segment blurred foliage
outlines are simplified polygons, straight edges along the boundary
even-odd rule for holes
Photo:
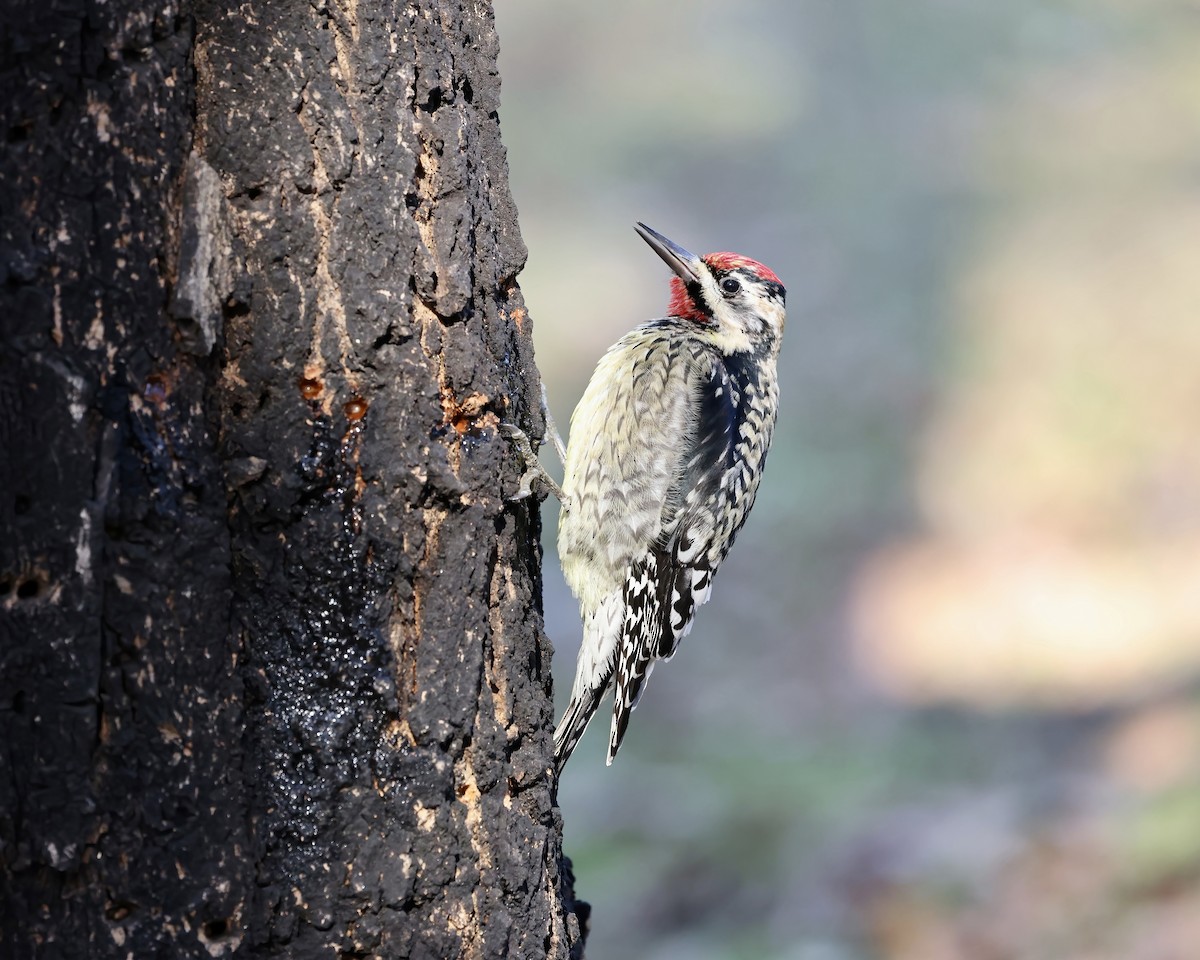
[[[694,250],[737,250],[771,265],[788,283],[789,327],[782,363],[784,407],[759,502],[680,656],[656,673],[617,763],[603,767],[601,734],[589,733],[566,772],[560,793],[580,894],[595,904],[589,956],[663,958],[1185,960],[1200,936],[1200,708],[1194,692],[1200,657],[1200,294],[1200,7],[1192,0],[909,0],[614,1],[604,5],[498,0],[505,140],[530,263],[521,278],[554,411],[563,426],[600,352],[623,332],[666,306],[666,271],[629,229],[641,219]],[[554,568],[552,504],[547,505],[546,611],[561,699],[568,691],[580,629],[574,604]]]

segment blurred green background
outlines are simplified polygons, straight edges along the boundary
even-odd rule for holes
[[[655,672],[616,764],[602,763],[607,717],[595,724],[569,764],[559,793],[580,896],[595,906],[588,957],[946,960],[1193,960],[1200,955],[1200,126],[1200,5],[1192,0],[799,0],[608,2],[498,0],[505,143],[530,262],[521,277],[553,410],[563,427],[600,353],[626,329],[665,310],[668,271],[630,228],[641,219],[694,251],[735,250],[771,265],[788,285],[789,325],[782,360],[783,408],[759,502],[679,657]],[[547,502],[546,605],[561,710],[569,689],[581,627],[552,552],[556,505]]]

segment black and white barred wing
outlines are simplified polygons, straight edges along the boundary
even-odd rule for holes
[[[624,589],[624,623],[616,667],[614,703],[608,758],[610,764],[619,748],[633,710],[656,661],[673,657],[682,639],[690,632],[697,608],[710,598],[716,566],[725,550],[713,548],[713,532],[717,527],[708,511],[734,456],[736,403],[735,389],[722,362],[716,359],[697,385],[699,417],[684,447],[663,510],[662,534],[645,555],[634,562]]]

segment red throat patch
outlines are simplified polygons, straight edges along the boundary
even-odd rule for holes
[[[711,268],[718,271],[725,271],[740,268],[749,270],[760,279],[782,285],[780,279],[771,269],[760,263],[744,256],[728,252],[706,254],[702,259]],[[682,277],[674,276],[670,282],[671,293],[668,310],[670,315],[701,323],[711,322],[709,316],[699,308],[688,293]]]
[[[702,323],[708,323],[710,318],[696,306],[695,302],[688,293],[682,279],[678,276],[673,276],[670,281],[670,288],[671,292],[668,309],[668,316],[675,316],[695,322]]]

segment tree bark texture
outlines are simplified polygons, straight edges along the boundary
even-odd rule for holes
[[[16,957],[563,957],[581,955],[584,905],[574,903],[550,771],[550,648],[541,631],[539,515],[530,501],[509,502],[522,468],[496,428],[502,418],[541,432],[530,328],[515,278],[524,259],[499,131],[495,33],[489,5],[476,2],[159,4],[138,0],[80,1],[18,8],[3,26],[0,295],[0,523],[0,955]]]

